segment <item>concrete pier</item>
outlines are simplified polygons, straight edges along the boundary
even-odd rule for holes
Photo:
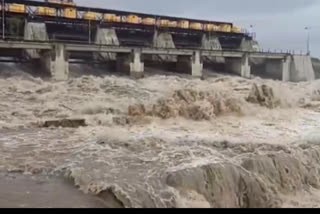
[[[44,67],[51,75],[53,80],[57,81],[61,81],[68,80],[69,76],[69,68],[68,55],[63,44],[56,44],[54,49],[49,51],[45,51],[41,56],[41,61]]]
[[[153,40],[153,47],[156,48],[164,48],[175,49],[175,45],[171,33],[158,31],[159,30],[155,30]],[[177,61],[177,57],[172,55],[153,55],[152,57],[153,61],[176,62]]]
[[[249,61],[249,55],[247,54],[242,54],[244,55],[240,58],[227,58],[226,61],[226,67],[227,71],[240,75],[242,77],[247,78],[251,78],[251,67]]]
[[[291,70],[291,78],[290,80],[294,82],[306,81],[310,81],[315,80],[315,73],[312,64],[311,57],[309,56],[299,56],[293,55],[295,56],[292,56]]]
[[[190,74],[195,77],[202,77],[203,67],[203,63],[201,57],[200,51],[195,51],[192,56],[178,56],[178,58],[176,66],[177,71],[182,73],[186,73]]]
[[[267,76],[273,79],[278,79],[286,82],[290,81],[294,82],[305,81],[311,81],[315,79],[315,75],[311,60],[309,56],[287,56],[282,59],[267,59],[265,63],[265,72]]]
[[[207,50],[222,50],[222,48],[219,40],[217,36],[208,34],[203,34],[201,42],[201,48]]]
[[[248,54],[244,54],[242,58],[241,59],[241,76],[245,78],[251,78],[251,67],[249,63],[249,58]]]
[[[96,33],[95,40],[95,44],[102,45],[112,45],[119,46],[120,44],[120,43],[115,30],[114,29],[102,28],[98,28]],[[116,55],[115,53],[94,53],[94,58],[97,59],[101,59],[105,61],[115,61],[117,56]]]
[[[142,60],[142,55],[140,50],[136,49],[134,49],[131,53],[127,54],[128,53],[118,53],[117,56],[117,71],[120,72],[124,72],[135,78],[143,78],[144,76],[144,64]]]
[[[289,56],[285,57],[282,61],[282,67],[281,65],[282,71],[282,81],[287,82],[291,81],[291,62],[292,64],[291,56]]]
[[[239,50],[244,51],[259,51],[260,47],[258,42],[255,40],[250,40],[243,38],[241,41],[240,45]]]
[[[25,24],[24,35],[24,40],[29,41],[48,41],[48,36],[47,32],[46,25],[45,23],[41,23],[27,22],[26,20]],[[40,57],[39,53],[37,49],[27,49],[25,51],[28,57],[32,59],[40,59]]]
[[[201,42],[201,48],[205,50],[222,50],[222,47],[220,42],[217,36],[216,35],[212,35],[208,33],[209,34],[203,34]],[[208,63],[225,63],[225,61],[224,57],[206,56],[208,57],[204,57],[204,60]]]

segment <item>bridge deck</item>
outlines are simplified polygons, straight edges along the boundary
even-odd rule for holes
[[[92,44],[76,43],[66,43],[54,41],[8,41],[0,40],[0,49],[31,49],[46,50],[50,50],[54,48],[56,44],[64,44],[66,51],[81,52],[98,52],[121,53],[131,53],[134,49],[138,49],[142,54],[151,55],[182,55],[189,56],[193,55],[195,51],[200,51],[202,56],[228,57],[233,58],[241,58],[244,54],[248,54],[250,58],[261,58],[276,59],[280,59],[292,54],[286,53],[262,52],[245,51],[237,50],[218,50],[196,49],[181,49],[177,48],[173,49],[167,48],[153,48],[143,47],[139,48],[122,46],[113,46]]]

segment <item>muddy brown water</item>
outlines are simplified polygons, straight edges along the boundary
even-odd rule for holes
[[[98,197],[84,194],[81,192],[69,181],[60,177],[29,176],[28,175],[0,173],[0,187],[1,191],[0,198],[0,208],[97,208],[116,207],[115,205],[109,204],[113,202],[111,200],[108,205]]]

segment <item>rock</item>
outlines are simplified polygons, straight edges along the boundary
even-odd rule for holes
[[[167,183],[168,185],[177,189],[187,189],[192,190],[204,196],[211,206],[215,208],[256,208],[277,207],[276,200],[272,198],[271,193],[263,183],[255,176],[253,176],[240,167],[227,163],[222,164],[211,164],[193,168],[177,171],[169,174],[167,178]]]
[[[128,108],[128,112],[129,116],[142,116],[146,114],[146,110],[144,105],[143,104],[139,104],[137,105],[129,106]]]
[[[114,124],[124,126],[130,124],[130,119],[127,117],[114,117],[113,119],[113,123],[116,123]]]
[[[258,104],[260,105],[271,109],[280,106],[280,100],[276,98],[275,99],[274,93],[272,88],[266,85],[264,85],[258,86],[257,84],[253,84],[253,86],[247,99],[245,100],[248,102]]]
[[[156,103],[152,105],[151,109],[141,104],[139,105],[129,106],[128,111],[128,115],[134,117],[155,116],[164,119],[175,118],[180,116],[189,119],[199,121],[204,120],[208,120],[224,113],[241,112],[240,102],[238,99],[230,98],[220,94],[216,93],[211,94],[207,92],[200,91],[196,91],[191,89],[176,90],[169,98],[165,98],[159,99]]]
[[[72,128],[77,128],[82,126],[86,126],[85,120],[83,119],[62,119],[64,120],[59,120],[45,121],[45,124],[44,122],[43,127],[47,128],[51,127],[55,127]]]

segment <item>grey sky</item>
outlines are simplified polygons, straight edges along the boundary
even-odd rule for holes
[[[181,16],[191,18],[198,18],[219,21],[230,21],[243,27],[247,28],[252,24],[257,35],[257,39],[264,49],[293,49],[298,52],[302,51],[306,51],[307,32],[304,30],[305,26],[314,26],[311,32],[311,50],[313,55],[320,57],[320,0],[134,0],[76,0],[77,4],[81,5],[105,8],[118,9],[164,15]]]

